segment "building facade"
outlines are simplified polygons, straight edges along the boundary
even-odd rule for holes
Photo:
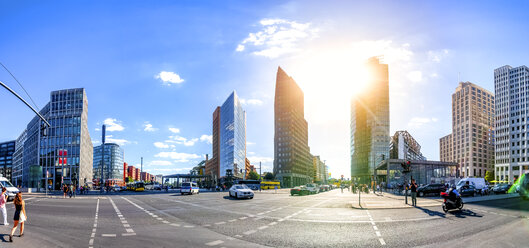
[[[280,67],[278,67],[275,92],[274,113],[274,172],[276,179],[280,181],[282,187],[293,187],[305,184],[313,181],[313,160],[308,143],[308,124],[304,117],[304,96],[303,92],[292,77],[288,76]]]
[[[391,140],[390,147],[390,154],[389,158],[392,159],[417,160],[426,160],[426,157],[423,156],[421,152],[421,147],[417,141],[406,131],[397,131],[394,135]]]
[[[440,139],[439,143],[440,151],[440,161],[445,162],[451,162],[455,161],[453,158],[453,154],[454,150],[453,149],[453,142],[452,133],[441,138]]]
[[[24,144],[26,140],[27,134],[27,130],[24,130],[22,133],[17,139],[15,143],[15,151],[13,155],[13,162],[12,179],[12,183],[17,186],[22,185],[23,164],[24,156]]]
[[[368,60],[366,65],[370,78],[366,89],[351,100],[351,122],[350,126],[351,162],[351,176],[360,182],[366,183],[373,179],[375,168],[381,161],[389,158],[390,133],[389,100],[389,77],[387,64],[381,64],[378,58],[374,57]]]
[[[117,144],[113,143],[105,143],[103,151],[103,145],[98,146],[93,148],[93,178],[97,180],[101,179],[101,173],[103,173],[103,182],[109,182],[108,185],[112,185],[116,184],[121,185],[124,183],[123,178],[124,152],[122,148]],[[103,153],[104,151],[104,165],[103,162]]]
[[[495,128],[496,132],[495,167],[495,172],[496,180],[512,183],[523,173],[529,172],[529,69],[527,66],[513,67],[506,65],[494,70],[494,79],[496,100],[495,104],[496,116]]]
[[[452,134],[444,137],[440,139],[440,147],[441,161],[450,162],[457,162],[459,165],[459,177],[484,177],[487,170],[494,169],[494,110],[494,95],[485,89],[475,84],[468,82],[461,82],[452,96]],[[451,144],[446,138],[452,137]]]
[[[0,174],[11,182],[12,182],[13,160],[14,160],[15,146],[16,141],[14,140],[12,141],[11,141],[0,143]]]
[[[220,141],[219,154],[219,173],[221,178],[226,176],[226,170],[232,170],[233,176],[242,178],[246,162],[246,114],[242,107],[236,92],[234,91],[223,104],[220,109],[220,121],[219,137]]]
[[[88,129],[87,121],[88,115],[88,102],[84,88],[54,91],[50,93],[50,101],[40,112],[52,126],[46,130],[48,135],[44,135],[44,123],[36,115],[27,126],[26,137],[23,148],[22,187],[41,187],[48,185],[55,189],[60,189],[62,183],[84,185],[92,181],[92,170],[93,148]]]
[[[313,179],[315,183],[324,184],[327,182],[328,175],[327,174],[327,167],[323,161],[321,161],[320,156],[313,156],[313,175],[314,179]]]
[[[220,177],[220,165],[219,161],[220,147],[220,107],[217,107],[213,113],[212,132],[212,155],[211,159],[206,159],[206,164],[205,171],[206,175],[210,176],[214,184],[217,184]]]

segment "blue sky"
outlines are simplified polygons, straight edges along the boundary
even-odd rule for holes
[[[305,113],[309,126],[309,144],[312,153],[327,161],[333,176],[349,175],[349,101],[351,96],[361,88],[361,66],[366,57],[382,55],[390,70],[391,133],[406,129],[418,140],[426,157],[435,160],[439,158],[438,139],[451,132],[451,95],[460,80],[476,83],[493,92],[493,70],[506,64],[516,66],[529,64],[527,1],[514,1],[500,4],[492,1],[469,2],[382,1],[263,1],[1,1],[0,8],[0,59],[21,81],[40,108],[48,101],[50,90],[84,87],[88,96],[90,133],[95,146],[101,135],[97,129],[105,121],[112,130],[109,139],[123,144],[126,163],[137,165],[143,155],[146,170],[156,174],[186,172],[212,150],[207,137],[211,135],[212,112],[235,90],[244,101],[244,108],[247,112],[247,155],[254,165],[262,160],[264,170],[271,170],[273,157],[273,99],[276,69],[279,65],[296,80],[305,93]],[[15,139],[34,115],[4,90],[0,90],[1,117],[0,141]],[[21,89],[6,71],[0,71],[0,79],[21,94]]]

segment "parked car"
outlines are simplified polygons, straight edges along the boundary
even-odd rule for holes
[[[181,184],[183,185],[182,186],[180,190],[181,194],[182,195],[187,194],[191,195],[195,193],[199,194],[199,188],[197,184],[198,183],[192,182],[185,182]]]
[[[295,187],[290,190],[290,194],[293,196],[294,195],[306,195],[310,194],[309,190],[304,186],[297,186],[299,187]]]
[[[417,188],[417,194],[422,197],[423,196],[429,194],[434,194],[438,196],[441,192],[445,192],[446,190],[446,186],[443,184],[428,184]]]
[[[471,196],[475,197],[478,192],[478,190],[472,185],[464,185],[457,191],[459,192],[461,196]]]
[[[503,183],[502,183],[494,186],[493,189],[492,189],[495,194],[505,194],[510,189],[511,185]]]
[[[306,184],[306,188],[308,189],[310,194],[317,194],[319,191],[319,187],[317,185],[310,183],[308,184]]]
[[[230,197],[234,197],[238,199],[241,198],[246,198],[253,199],[254,195],[254,192],[244,184],[234,184],[229,190],[229,195]]]
[[[13,200],[15,196],[19,191],[19,189],[11,184],[11,183],[8,179],[4,177],[0,177],[0,189],[5,187],[6,189],[6,194],[8,197],[8,201],[9,201]]]
[[[321,185],[320,188],[320,192],[325,192],[330,190],[330,189],[329,185]]]
[[[456,188],[459,191],[462,186],[466,185],[470,185],[474,186],[477,192],[475,193],[480,193],[482,189],[486,186],[486,183],[484,178],[463,178],[457,183]]]

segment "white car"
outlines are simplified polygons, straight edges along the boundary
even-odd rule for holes
[[[6,189],[6,193],[8,196],[8,201],[9,201],[13,200],[15,196],[19,191],[16,187],[12,185],[8,179],[4,177],[0,177],[0,189],[5,187]]]
[[[254,192],[244,184],[234,184],[229,190],[229,195],[230,197],[241,198],[248,198],[253,199],[254,195]]]
[[[181,184],[183,185],[182,186],[180,191],[182,196],[183,195],[186,194],[193,195],[194,193],[199,194],[199,188],[197,184],[198,183],[192,182],[185,182]]]
[[[310,194],[317,194],[319,191],[319,187],[317,185],[310,183],[305,185],[308,190],[309,190]]]

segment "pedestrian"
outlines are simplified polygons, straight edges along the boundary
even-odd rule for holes
[[[66,198],[66,196],[68,192],[68,188],[66,184],[63,184],[63,198]]]
[[[2,191],[0,197],[0,208],[2,212],[4,220],[3,224],[6,226],[10,224],[7,222],[7,213],[5,205],[7,201],[8,196],[6,193],[6,187],[2,187]]]
[[[72,186],[73,190],[72,191],[73,198],[75,198],[77,193],[77,189],[78,190],[76,185],[74,183]]]
[[[412,179],[411,181],[411,185],[410,185],[412,201],[412,206],[416,206],[417,201],[416,197],[417,199],[417,184],[415,183],[415,179]]]
[[[69,198],[72,198],[74,188],[72,184],[70,184],[69,187],[68,191],[69,195]]]
[[[15,232],[18,225],[20,222],[20,233],[19,237],[22,237],[24,234],[24,223],[27,219],[26,211],[25,207],[25,203],[22,199],[22,192],[21,194],[20,192],[16,194],[14,201],[15,208],[14,221],[14,225],[9,236],[9,242],[13,242],[13,241],[12,237]]]

